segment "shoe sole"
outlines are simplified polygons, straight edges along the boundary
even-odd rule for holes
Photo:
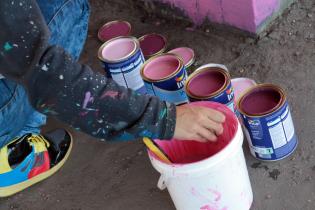
[[[0,197],[7,197],[15,194],[33,185],[46,179],[56,173],[64,164],[68,158],[72,150],[73,144],[73,137],[71,133],[67,130],[66,129],[67,134],[69,134],[71,140],[70,145],[68,151],[62,160],[56,165],[51,169],[32,178],[26,181],[22,182],[18,184],[13,185],[6,187],[1,187],[0,190]]]

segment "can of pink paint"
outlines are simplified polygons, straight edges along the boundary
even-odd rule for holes
[[[121,20],[115,20],[105,23],[98,31],[98,39],[103,42],[105,42],[113,38],[115,38],[121,36],[129,36],[131,32],[131,26],[129,22]]]
[[[232,86],[229,72],[225,69],[219,67],[207,66],[206,65],[199,68],[193,73],[188,77],[185,87],[186,92],[191,102],[196,101],[210,101],[217,102],[228,106],[234,113],[235,109],[234,96],[234,91]]]
[[[282,159],[293,153],[297,146],[298,142],[293,123],[290,110],[285,93],[280,87],[272,84],[262,84],[254,86],[250,89],[242,96],[238,102],[238,109],[241,114],[244,126],[244,132],[248,141],[251,153],[255,158],[266,161],[274,161]]]
[[[106,42],[99,48],[98,55],[99,59],[102,61],[103,65],[108,77],[111,78],[118,83],[118,84],[127,88],[131,88],[139,93],[145,94],[146,90],[145,86],[140,74],[140,70],[145,60],[142,52],[140,48],[138,40],[134,37],[125,36],[121,37],[114,38]]]
[[[186,70],[188,71],[189,69],[195,61],[195,53],[193,49],[186,47],[178,47],[180,48],[176,48],[168,52],[178,55],[183,60]]]
[[[188,102],[188,98],[185,92],[184,88],[184,84],[186,80],[187,76],[186,70],[182,60],[176,54],[164,54],[153,57],[146,62],[141,69],[141,75],[144,81],[148,94],[156,96],[163,100],[177,104],[175,105],[186,103]]]

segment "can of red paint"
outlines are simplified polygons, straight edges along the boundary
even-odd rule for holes
[[[185,87],[186,92],[191,102],[196,101],[211,101],[220,103],[225,105],[229,107],[233,112],[235,111],[234,102],[234,91],[231,82],[230,73],[225,69],[217,66],[215,67],[206,65],[199,68],[193,73],[188,77]]]
[[[163,35],[155,33],[150,33],[152,34],[147,34],[139,38],[140,47],[143,53],[145,58],[148,59],[157,55],[159,55],[165,52],[167,45],[167,41],[165,37]]]
[[[285,93],[280,87],[270,84],[261,84],[253,87],[246,92],[240,99],[238,103],[238,109],[241,114],[244,126],[244,132],[248,141],[251,153],[257,159],[268,161],[274,161],[282,159],[290,155],[296,148],[298,142],[293,123],[290,110]]]
[[[184,84],[186,80],[187,76],[186,70],[182,60],[174,54],[167,53],[153,57],[146,62],[141,69],[141,75],[144,81],[148,94],[157,96],[162,100],[177,104],[175,105],[186,103],[188,102],[188,98],[185,92],[184,88]]]
[[[99,48],[98,55],[99,59],[102,61],[103,65],[108,77],[112,78],[115,81],[120,85],[125,87],[130,88],[142,94],[146,93],[146,88],[144,87],[144,83],[141,77],[140,72],[141,67],[144,63],[145,59],[139,46],[138,40],[134,37],[125,36],[121,37],[114,38],[106,42]]]

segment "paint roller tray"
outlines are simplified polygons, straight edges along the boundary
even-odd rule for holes
[[[203,143],[195,141],[179,141],[175,139],[170,140],[153,140],[158,146],[168,157],[172,163],[177,164],[186,164],[198,162],[208,158],[215,155],[225,148],[231,141],[234,137],[237,131],[238,127],[238,123],[237,119],[232,111],[231,111],[225,106],[221,104],[213,102],[195,102],[188,105],[191,106],[203,106],[207,107],[212,108],[221,112],[226,116],[226,120],[223,124],[224,130],[223,134],[219,136],[216,142],[211,142]],[[160,161],[165,162],[155,155],[151,151],[151,155]]]

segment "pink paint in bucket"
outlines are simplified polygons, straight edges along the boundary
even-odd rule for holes
[[[193,63],[195,59],[195,55],[194,51],[190,48],[186,47],[181,47],[174,49],[168,52],[171,53],[178,55],[181,59],[182,58],[183,61],[186,68],[186,69],[190,67]]]
[[[140,46],[141,49],[143,53],[146,58],[152,57],[156,55],[160,54],[164,52],[166,48],[166,44],[167,42],[165,37],[159,34],[153,33],[152,34],[148,34],[143,36],[139,38]]]
[[[106,45],[102,50],[102,58],[105,60],[113,61],[117,61],[125,59],[133,53],[136,49],[137,45],[133,39],[127,37],[123,37],[118,39],[113,40]]]
[[[202,106],[212,108],[223,112],[226,116],[226,121],[224,124],[224,132],[215,143],[210,142],[206,143],[201,143],[193,141],[179,141],[174,139],[170,141],[154,140],[172,160],[175,164],[168,164],[162,161],[153,154],[149,152],[149,157],[154,168],[162,174],[157,186],[161,189],[167,188],[177,209],[183,210],[202,209],[207,205],[211,209],[220,210],[224,209],[243,210],[249,210],[253,200],[253,196],[246,165],[242,147],[243,139],[243,134],[239,123],[233,112],[223,105],[218,103],[210,102],[195,102],[188,105],[195,106]],[[231,176],[233,173],[233,180],[231,183]]]
[[[242,109],[242,111],[248,115],[253,116],[257,116],[266,114],[271,112],[276,109],[284,102],[283,99],[284,96],[278,91],[275,88],[266,86],[267,87],[262,87],[254,89],[245,95],[245,97],[241,100],[240,105]]]
[[[203,98],[206,97],[210,96],[218,92],[222,89],[223,89],[226,84],[226,76],[220,71],[210,70],[212,71],[204,71],[197,74],[189,80],[188,86],[187,88],[192,95]]]
[[[121,36],[126,36],[130,35],[131,27],[130,23],[126,21],[122,21],[116,20],[118,21],[112,21],[105,24],[99,29],[98,33],[98,37],[100,41],[105,42],[113,38],[115,38]]]
[[[145,66],[143,71],[144,77],[148,78],[150,80],[157,81],[162,80],[168,77],[169,77],[177,71],[180,67],[180,62],[177,58],[177,57],[170,55],[165,55],[156,58],[150,62]]]

